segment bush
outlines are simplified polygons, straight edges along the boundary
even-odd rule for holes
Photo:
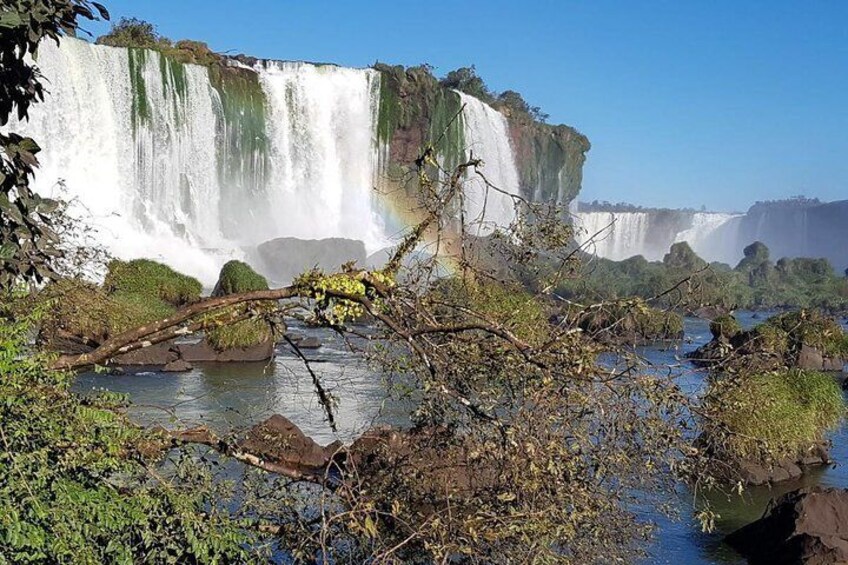
[[[3,435],[0,451],[0,553],[1,563],[202,563],[247,562],[254,535],[238,526],[226,511],[219,510],[227,499],[218,499],[223,493],[208,487],[212,480],[208,469],[189,457],[178,458],[167,478],[149,471],[141,453],[160,440],[128,421],[121,412],[125,407],[125,398],[109,392],[82,397],[69,391],[72,375],[46,371],[41,357],[31,355],[25,348],[31,320],[14,323],[0,321],[0,413]]]
[[[108,294],[135,294],[147,297],[153,297],[175,306],[180,306],[194,302],[200,299],[202,288],[201,283],[195,279],[177,272],[165,265],[151,260],[143,259],[137,259],[128,262],[114,260],[109,263],[108,270],[104,283],[104,288]]]
[[[114,47],[155,49],[165,45],[170,45],[170,40],[158,34],[153,24],[136,18],[129,18],[123,17],[111,27],[110,32],[97,38],[95,43]]]
[[[108,337],[140,325],[166,317],[174,311],[173,307],[157,298],[130,293],[122,292],[110,295],[98,286],[78,279],[62,279],[49,285],[39,293],[35,300],[36,306],[46,309],[39,338],[42,342],[49,343],[64,334],[68,334],[101,344]]]
[[[269,287],[266,279],[254,271],[250,266],[243,262],[235,260],[226,263],[223,267],[221,271],[217,282],[212,293],[213,296],[222,296],[230,294],[263,290],[267,290]]]
[[[710,331],[713,337],[717,339],[720,338],[729,339],[738,334],[742,329],[736,318],[731,315],[720,315],[710,322]]]
[[[845,409],[842,391],[834,378],[824,373],[798,370],[734,377],[722,377],[713,382],[706,397],[707,412],[711,417],[710,428],[713,442],[721,447],[721,454],[730,460],[761,461],[765,462],[784,457],[793,457],[822,439],[826,431],[837,425],[844,417]]]
[[[816,349],[826,356],[835,357],[848,357],[848,338],[838,321],[815,310],[802,310],[778,315],[768,319],[763,325],[785,334],[787,341],[786,348],[793,350],[800,349],[802,344]]]

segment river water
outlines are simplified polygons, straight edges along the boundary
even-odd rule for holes
[[[132,402],[130,412],[141,423],[183,427],[204,424],[220,433],[246,428],[275,413],[283,414],[319,443],[326,444],[338,439],[348,443],[372,425],[381,423],[404,424],[410,407],[396,401],[386,402],[386,384],[347,350],[341,338],[329,330],[293,326],[292,331],[318,338],[322,345],[318,350],[303,350],[325,388],[337,398],[336,417],[339,428],[334,432],[324,417],[310,378],[302,363],[287,346],[281,345],[274,360],[268,363],[206,364],[186,373],[147,372],[119,375],[88,373],[79,377],[74,388],[81,392],[103,389],[127,394]],[[655,539],[648,549],[649,556],[644,562],[675,564],[744,563],[740,556],[720,542],[724,535],[761,516],[770,498],[806,485],[848,486],[848,426],[844,425],[832,434],[835,465],[809,471],[800,479],[769,487],[751,487],[740,497],[713,496],[712,506],[720,514],[715,532],[706,535],[692,517],[693,494],[682,486],[677,494],[680,510],[678,519],[669,519],[659,514],[647,513],[640,518],[657,523]],[[686,318],[684,342],[668,347],[643,347],[638,350],[646,361],[657,368],[674,367],[685,390],[695,394],[702,388],[705,375],[686,362],[684,355],[710,340],[708,322],[694,318]],[[736,315],[744,329],[764,320],[768,315],[742,312]]]

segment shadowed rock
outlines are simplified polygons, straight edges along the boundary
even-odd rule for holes
[[[848,562],[848,490],[832,488],[813,487],[790,492],[771,502],[764,517],[728,535],[725,541],[749,560],[753,564],[809,564],[822,565]]]

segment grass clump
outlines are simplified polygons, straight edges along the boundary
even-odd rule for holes
[[[741,377],[728,377],[719,379],[712,384],[706,398],[707,413],[711,422],[709,427],[713,441],[728,460],[768,462],[784,457],[796,456],[822,439],[827,431],[837,425],[846,414],[842,391],[835,379],[823,372],[796,370],[762,373]]]
[[[229,324],[222,325],[206,332],[206,340],[216,351],[224,351],[230,349],[253,347],[273,339],[273,331],[269,323],[262,316]],[[248,264],[235,260],[226,263],[222,268],[217,282],[213,291],[213,296],[222,296],[236,293],[266,290],[269,288],[266,278],[256,273]],[[257,308],[263,309],[261,303]]]
[[[131,293],[123,293],[108,294],[100,287],[91,283],[77,279],[63,279],[50,284],[34,298],[35,305],[47,311],[41,323],[40,339],[48,343],[60,336],[76,336],[88,341],[101,343],[110,336],[117,334],[137,326],[163,318],[171,314],[175,310],[172,306],[159,299]]]
[[[198,280],[178,272],[163,264],[147,259],[137,259],[129,261],[112,260],[108,266],[108,270],[103,287],[108,294],[136,294],[145,297],[155,298],[177,307],[194,302],[200,299],[202,285]]]
[[[212,294],[214,296],[222,296],[230,294],[263,290],[267,290],[269,286],[266,279],[255,271],[245,263],[237,260],[233,260],[226,263],[221,270],[219,277]]]
[[[267,342],[273,338],[273,332],[268,322],[261,318],[255,318],[221,326],[206,332],[206,341],[217,351],[241,348],[242,349],[252,347]]]
[[[710,324],[710,331],[713,337],[717,339],[722,338],[729,339],[738,334],[742,329],[739,323],[734,316],[727,314],[721,315],[712,320]]]

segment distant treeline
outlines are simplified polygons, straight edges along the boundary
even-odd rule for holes
[[[709,264],[698,256],[684,241],[672,245],[662,261],[650,262],[640,255],[618,262],[586,255],[579,270],[574,277],[559,285],[556,293],[566,298],[577,300],[606,300],[632,297],[655,298],[658,305],[691,309],[703,306],[711,306],[727,310],[732,309],[819,308],[832,312],[848,312],[848,272],[837,274],[828,260],[821,258],[782,258],[775,263],[771,260],[768,248],[762,242],[755,242],[744,249],[744,257],[736,267],[721,263]]]

